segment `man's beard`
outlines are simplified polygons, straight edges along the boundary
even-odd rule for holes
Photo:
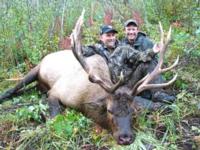
[[[107,42],[106,44],[107,48],[115,48],[115,46],[116,46],[114,41],[110,42]]]

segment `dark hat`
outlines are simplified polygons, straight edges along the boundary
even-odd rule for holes
[[[117,30],[116,30],[110,25],[103,25],[102,27],[101,25],[100,32],[101,35],[105,33],[118,33]]]
[[[132,19],[127,20],[124,24],[124,27],[126,27],[131,24],[135,25],[133,26],[138,26],[137,21]]]

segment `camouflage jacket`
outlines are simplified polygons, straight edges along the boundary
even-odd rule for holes
[[[157,54],[155,53],[154,53],[152,49],[148,49],[145,51],[139,51],[135,49],[128,45],[124,46],[118,46],[113,53],[109,56],[110,61],[108,64],[109,66],[112,78],[112,79],[115,83],[118,79],[118,76],[119,78],[121,72],[123,72],[126,81],[129,80],[131,74],[133,73],[140,63],[144,62],[148,62],[152,60],[152,58]]]
[[[92,46],[86,46],[82,47],[82,51],[84,56],[87,57],[97,54],[101,55],[107,62],[108,63],[111,74],[112,79],[115,83],[117,81],[121,71],[124,73],[125,79],[126,80],[128,80],[133,71],[134,71],[141,62],[146,62],[151,61],[155,54],[152,49],[148,49],[144,51],[139,51],[130,46],[126,44],[122,45],[117,47],[117,45],[120,45],[116,43],[116,46],[117,48],[111,53],[105,46],[105,45],[101,43],[98,43]]]
[[[108,63],[110,59],[109,58],[111,54],[118,45],[118,41],[116,41],[115,48],[110,50],[101,42],[99,42],[91,46],[83,46],[82,49],[83,56],[87,57],[91,56],[95,54],[98,54],[102,56],[107,62]]]

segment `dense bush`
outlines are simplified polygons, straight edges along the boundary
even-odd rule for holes
[[[172,24],[176,27],[184,28],[190,39],[190,34],[196,34],[197,38],[199,34],[199,1],[188,0],[190,1],[178,1],[168,0],[164,1],[160,0],[156,1],[133,0],[107,1],[102,0],[98,1],[87,0],[85,1],[67,1],[61,0],[55,1],[23,0],[19,1],[9,0],[10,1],[4,0],[0,2],[1,11],[0,9],[0,51],[1,65],[5,67],[10,67],[26,61],[26,63],[37,64],[40,59],[48,53],[58,50],[59,41],[65,36],[70,35],[75,22],[83,8],[86,8],[85,26],[86,24],[85,39],[85,44],[91,44],[98,39],[99,26],[104,23],[113,23],[120,32],[119,35],[119,39],[123,36],[122,32],[123,28],[122,24],[125,20],[133,17],[135,19],[141,24],[141,29],[147,32],[150,36],[157,32],[151,28],[157,29],[154,27],[159,21],[163,22],[164,26],[168,26]],[[199,55],[199,45],[197,41],[193,48],[189,50],[193,56]],[[195,52],[191,52],[194,48]]]

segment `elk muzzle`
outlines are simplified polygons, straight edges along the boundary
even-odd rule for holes
[[[132,119],[130,119],[130,116],[125,116],[127,117],[117,117],[114,124],[115,124],[115,128],[113,128],[113,135],[119,145],[129,145],[133,143],[135,139],[135,134],[133,132],[131,127],[132,125],[131,123]]]

